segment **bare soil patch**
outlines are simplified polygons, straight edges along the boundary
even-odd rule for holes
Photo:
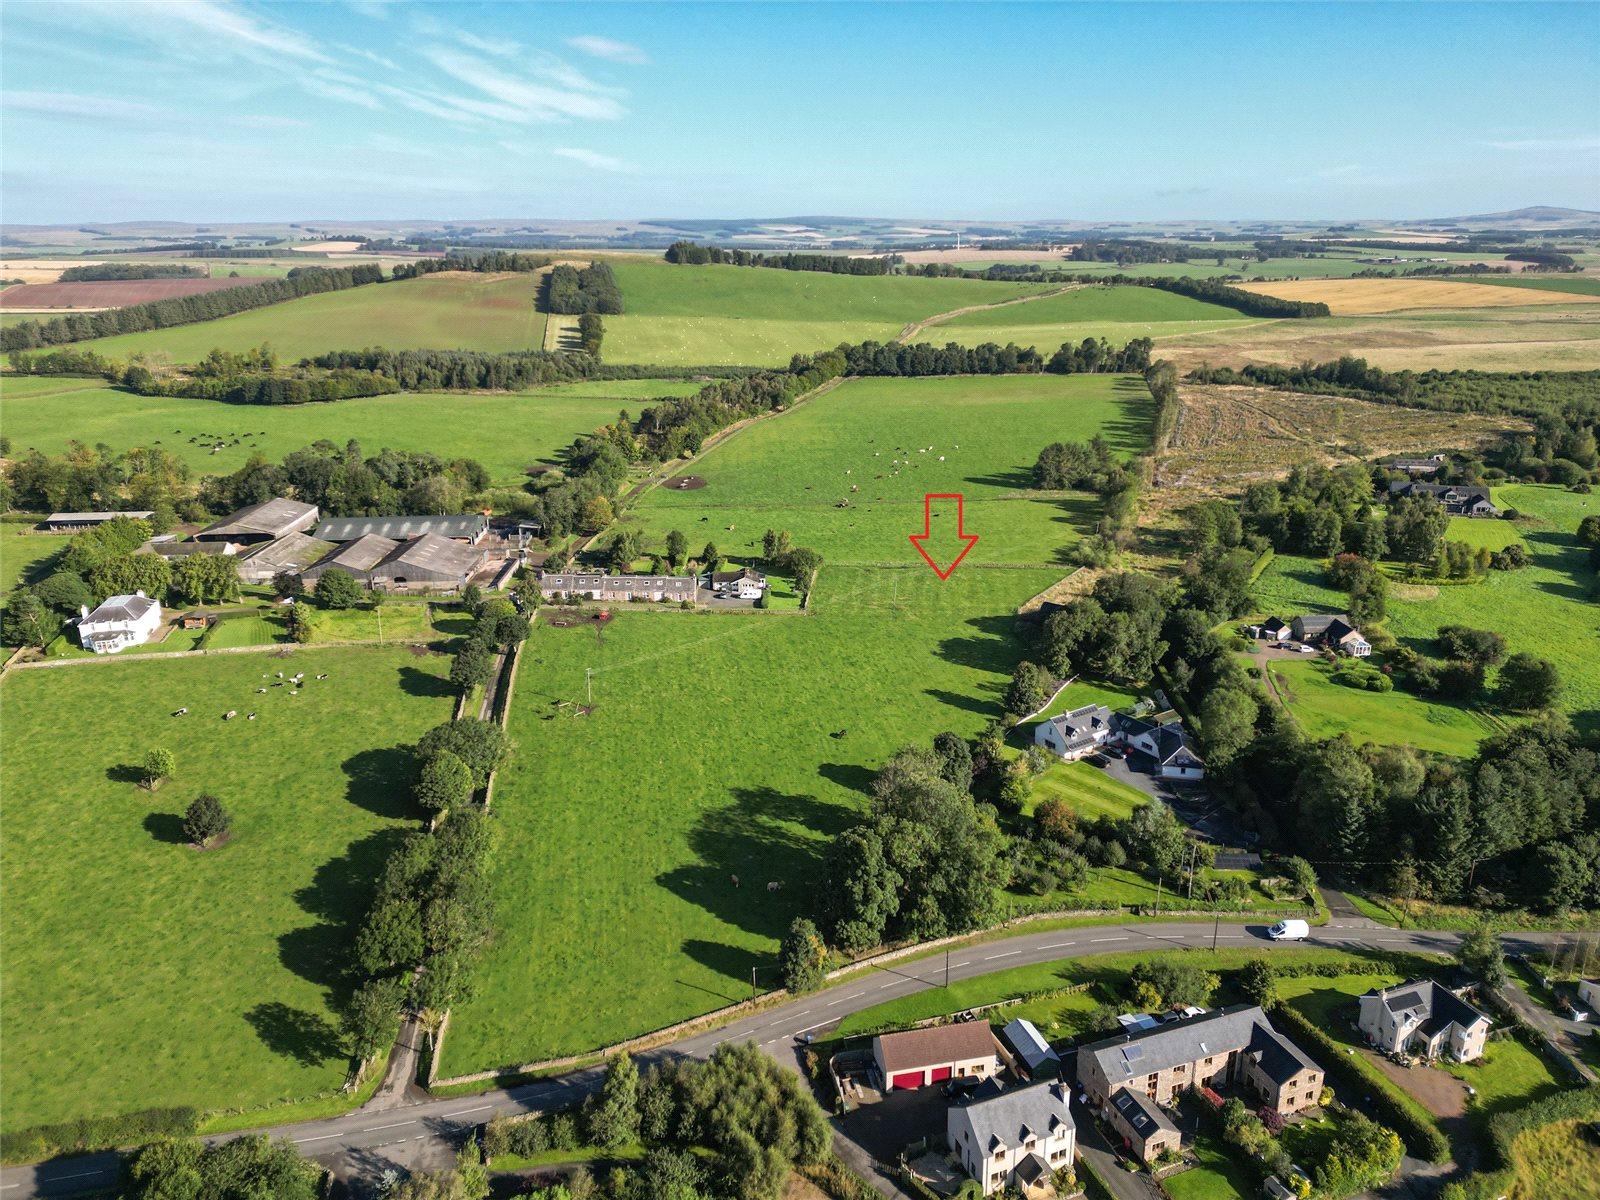
[[[707,481],[702,477],[694,475],[676,477],[666,482],[663,486],[672,490],[691,491],[702,490],[708,486]]]
[[[253,286],[265,281],[260,278],[223,278],[189,278],[29,284],[0,291],[0,310],[11,312],[70,310],[101,310],[161,300],[215,292],[241,286]]]
[[[1439,279],[1304,279],[1239,284],[1242,289],[1288,300],[1326,303],[1334,316],[1361,315],[1415,309],[1496,308],[1500,307],[1517,308],[1575,303],[1600,303],[1600,297]]]

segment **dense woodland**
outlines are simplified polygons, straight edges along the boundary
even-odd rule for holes
[[[799,252],[759,252],[741,249],[727,249],[712,245],[700,245],[691,241],[678,241],[668,248],[664,255],[666,262],[684,265],[721,264],[864,276],[877,276],[891,273],[894,265],[893,256],[876,256],[866,257]]]
[[[59,278],[59,282],[74,282],[140,280],[174,278],[206,278],[206,273],[198,268],[181,263],[101,263],[65,268]]]
[[[611,266],[604,262],[594,262],[582,270],[565,264],[555,265],[544,279],[540,294],[540,309],[546,313],[575,315],[588,313],[614,315],[624,312],[623,299]]]

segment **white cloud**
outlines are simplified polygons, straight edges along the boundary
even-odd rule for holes
[[[118,18],[137,26],[151,39],[172,45],[172,34],[181,40],[197,32],[252,56],[269,55],[290,57],[306,61],[330,62],[314,41],[291,29],[262,21],[238,6],[209,0],[179,0],[172,2],[157,0],[119,0],[117,4],[93,6],[116,14]]]
[[[8,90],[0,94],[0,104],[7,110],[58,117],[110,121],[145,123],[169,111],[149,104],[74,93],[66,93]]]
[[[619,119],[626,111],[613,95],[563,64],[541,68],[540,73],[557,79],[562,86],[512,77],[481,59],[442,48],[434,48],[423,52],[441,71],[483,92],[497,102],[494,112],[482,114],[520,121],[557,121],[571,118],[609,120]],[[465,102],[450,101],[470,108]]]
[[[1484,143],[1491,148],[1504,151],[1533,151],[1537,152],[1560,151],[1585,151],[1600,150],[1600,137],[1573,137],[1571,138],[1546,138],[1499,141],[1491,141]]]
[[[501,40],[497,41],[480,37],[470,32],[457,30],[455,34],[456,40],[468,48],[473,49],[499,57],[513,57],[522,49],[518,43]]]
[[[632,168],[620,159],[591,150],[580,148],[556,148],[554,154],[576,161],[593,169],[612,172],[626,172]]]
[[[642,49],[634,45],[598,35],[584,35],[567,39],[567,44],[585,54],[610,61],[632,65],[641,65],[649,62],[649,58]]]
[[[371,87],[357,78],[334,71],[322,71],[301,76],[298,81],[305,91],[321,98],[341,101],[373,111],[380,111],[384,106],[372,93]]]

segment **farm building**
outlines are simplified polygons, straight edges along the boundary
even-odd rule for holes
[[[120,595],[109,597],[91,612],[87,606],[81,606],[77,628],[81,646],[97,654],[115,653],[125,648],[146,642],[161,625],[162,611],[158,601],[146,597],[142,590],[130,595]]]
[[[329,568],[339,568],[349,573],[366,586],[372,586],[374,582],[373,572],[385,559],[399,547],[400,543],[376,534],[371,534],[341,545],[337,545],[301,573],[306,584],[314,584]]]
[[[1031,1079],[1054,1078],[1059,1074],[1060,1060],[1058,1055],[1031,1021],[1024,1018],[1016,1018],[1004,1027],[1001,1034],[1003,1040],[1014,1052],[1015,1060],[1024,1065]]]
[[[1191,746],[1186,732],[1178,720],[1159,717],[1148,719],[1120,713],[1112,715],[1112,737],[1128,748],[1148,755],[1155,760],[1155,773],[1165,779],[1198,781],[1204,778],[1204,762]]]
[[[768,586],[766,575],[748,567],[736,571],[716,572],[709,575],[708,585],[715,595],[722,598],[733,598],[749,600],[759,599]]]
[[[238,546],[227,542],[210,542],[180,541],[170,535],[151,539],[139,547],[139,553],[151,553],[174,562],[196,554],[208,554],[230,556],[237,555]]]
[[[1372,1045],[1386,1053],[1411,1052],[1429,1060],[1446,1056],[1465,1063],[1483,1055],[1490,1019],[1446,987],[1432,981],[1418,981],[1386,989],[1370,991],[1359,997],[1358,1027]]]
[[[1171,1021],[1137,1033],[1118,1035],[1081,1048],[1077,1060],[1078,1078],[1090,1105],[1109,1121],[1118,1110],[1113,1102],[1119,1090],[1139,1092],[1152,1105],[1170,1105],[1190,1087],[1237,1088],[1252,1106],[1263,1105],[1285,1116],[1317,1105],[1325,1076],[1321,1068],[1275,1029],[1259,1006],[1238,1005]],[[1152,1130],[1145,1144],[1159,1142]]]
[[[82,512],[64,512],[52,513],[44,523],[50,533],[72,534],[93,528],[118,518],[148,519],[153,516],[153,510],[132,510],[128,511]]]
[[[1286,640],[1291,636],[1291,626],[1276,615],[1259,624],[1252,628],[1253,635],[1260,639],[1272,642],[1278,642]]]
[[[996,1073],[1000,1064],[997,1044],[987,1021],[974,1021],[880,1035],[873,1039],[873,1056],[883,1080],[884,1090],[913,1089],[951,1079],[973,1076],[986,1078]]]
[[[1391,469],[1401,471],[1413,476],[1435,474],[1442,469],[1447,460],[1445,454],[1436,454],[1425,458],[1397,459],[1386,465]]]
[[[255,545],[309,529],[317,522],[319,511],[316,506],[281,498],[275,498],[262,503],[245,507],[214,523],[194,535],[196,541],[223,541],[242,546]]]
[[[319,540],[304,532],[294,532],[246,551],[240,558],[238,570],[241,581],[256,584],[270,583],[273,578],[283,572],[301,574],[335,548],[333,543]]]
[[[473,575],[483,567],[487,557],[484,551],[437,534],[427,534],[401,543],[371,574],[379,586],[400,590],[457,590],[464,588]]]
[[[489,530],[488,516],[479,513],[463,515],[440,515],[330,518],[321,522],[314,535],[318,540],[334,543],[352,542],[368,535],[376,535],[396,541],[403,541],[431,534],[472,545],[478,544]]]
[[[653,601],[695,602],[699,582],[693,577],[612,575],[603,572],[591,573],[558,573],[540,572],[539,581],[542,594],[548,598],[568,598],[627,602],[636,598]]]
[[[1346,614],[1297,615],[1289,625],[1294,639],[1308,645],[1324,646],[1350,656],[1359,658],[1371,656],[1372,647],[1351,624]]]
[[[991,1098],[953,1105],[947,1112],[947,1141],[969,1176],[978,1182],[985,1196],[996,1194],[1013,1185],[1026,1200],[1042,1200],[1056,1195],[1052,1180],[1055,1172],[1072,1164],[1076,1142],[1076,1126],[1070,1112],[1068,1088],[1056,1081],[1009,1089]]]
[[[1124,1086],[1112,1095],[1106,1115],[1109,1126],[1122,1137],[1124,1146],[1141,1161],[1150,1162],[1168,1150],[1178,1150],[1181,1138],[1179,1129],[1149,1095]]]
[[[1489,487],[1427,484],[1411,481],[1402,481],[1389,484],[1389,502],[1405,497],[1420,496],[1431,498],[1441,504],[1448,515],[1478,518],[1498,517],[1501,511],[1493,504]]]
[[[1041,722],[1036,728],[1035,743],[1046,748],[1066,761],[1074,761],[1088,754],[1108,740],[1112,731],[1112,713],[1104,705],[1087,705]]]

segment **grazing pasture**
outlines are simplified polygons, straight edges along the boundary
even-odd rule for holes
[[[1501,286],[1542,290],[1563,293],[1571,293],[1594,296],[1600,296],[1600,279],[1593,276],[1562,274],[1553,275],[1537,274],[1522,274],[1518,275],[1473,277],[1473,282]]]
[[[578,436],[614,420],[621,407],[636,412],[654,397],[690,395],[704,385],[684,380],[639,380],[566,384],[524,393],[478,394],[413,393],[292,406],[235,406],[202,399],[139,396],[78,379],[8,379],[0,390],[0,417],[16,452],[61,453],[71,440],[123,449],[155,444],[186,461],[197,474],[224,474],[238,469],[256,452],[274,460],[323,438],[341,445],[354,437],[370,455],[385,447],[434,453],[442,458],[471,457],[482,462],[496,481],[516,481],[530,466],[553,463],[555,453]]]
[[[1028,490],[1037,452],[1052,441],[1087,440],[1099,432],[1122,454],[1132,456],[1148,444],[1152,403],[1141,378],[1104,375],[1037,375],[910,380],[866,379],[848,383],[775,418],[758,421],[730,437],[691,468],[708,482],[705,489],[678,492],[669,482],[647,493],[630,515],[655,548],[670,529],[683,529],[696,551],[709,539],[724,553],[748,555],[768,527],[788,530],[797,544],[812,545],[832,563],[913,564],[922,561],[907,535],[923,531],[926,493],[962,493],[965,532],[980,535],[967,562],[1055,564],[1093,521],[1097,500],[1083,493],[1045,494]],[[936,500],[931,524],[939,546],[956,546],[953,502]]]
[[[915,339],[943,344],[952,341],[972,347],[987,342],[1036,346],[1047,355],[1064,342],[1079,343],[1085,338],[1103,338],[1116,346],[1138,337],[1164,338],[1179,334],[1238,327],[1259,322],[1233,309],[1148,287],[1084,287],[1046,298],[965,313],[927,326]]]
[[[727,266],[685,266],[618,260],[613,265],[626,307],[623,316],[606,316],[604,353],[607,361],[623,363],[781,365],[797,353],[809,353],[868,339],[889,341],[910,323],[959,308],[993,303],[1053,290],[1049,285],[887,276],[855,276]]]
[[[388,348],[462,349],[495,352],[541,348],[544,323],[533,307],[540,276],[533,273],[495,274],[443,272],[409,280],[369,285],[302,298],[205,322],[93,340],[81,345],[117,359],[137,353],[164,356],[172,362],[196,362],[214,348],[240,352],[267,343],[287,362],[334,350],[380,346]]]
[[[1464,282],[1448,279],[1398,278],[1390,279],[1296,280],[1241,284],[1244,289],[1289,300],[1327,303],[1334,316],[1364,315],[1413,309],[1452,308],[1515,307],[1598,302],[1600,296],[1529,289],[1494,288],[1478,282]]]
[[[864,808],[870,776],[897,747],[947,729],[972,736],[993,716],[1020,650],[1009,609],[1055,577],[1051,570],[959,571],[943,584],[930,573],[824,566],[815,616],[621,612],[605,627],[554,628],[542,620],[523,652],[510,721],[518,755],[497,779],[495,805],[504,833],[493,879],[502,920],[470,1001],[455,1010],[444,1048],[444,1071],[455,1074],[580,1052],[746,998],[753,967],[762,990],[777,985],[776,943],[794,915],[808,910],[827,840]],[[592,667],[595,710],[587,717],[574,715]]]
[[[0,732],[0,775],[8,805],[0,839],[0,863],[9,887],[0,944],[7,966],[7,997],[0,1021],[8,1056],[4,1126],[7,1130],[104,1111],[189,1103],[207,1109],[252,1107],[334,1090],[346,1076],[334,1011],[351,983],[351,937],[395,834],[421,817],[407,795],[408,745],[450,714],[449,658],[378,648],[297,650],[288,658],[257,654],[13,670],[0,685],[7,717]],[[182,843],[181,814],[203,790],[216,794],[234,818],[231,841],[201,854]],[[137,764],[154,745],[173,751],[178,772],[154,794],[137,787]],[[280,670],[309,676],[297,698],[261,679]]]
[[[1522,541],[1522,532],[1516,524],[1508,521],[1454,517],[1449,520],[1446,538],[1452,541],[1464,542],[1475,549],[1482,548],[1497,551]]]
[[[68,544],[71,536],[36,533],[33,522],[14,522],[9,520],[0,525],[0,596],[23,584],[36,582],[49,573],[51,560]]]

